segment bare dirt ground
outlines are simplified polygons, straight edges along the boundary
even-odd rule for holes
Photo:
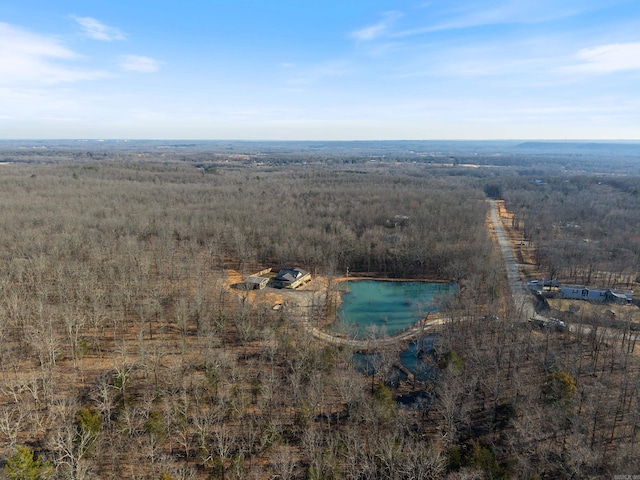
[[[497,201],[491,201],[489,213],[491,225],[491,231],[493,239],[499,248],[504,259],[508,288],[511,294],[511,300],[520,319],[527,320],[536,314],[531,298],[530,294],[525,288],[517,259],[509,236],[505,229],[498,213]]]
[[[290,305],[302,308],[309,308],[314,305],[318,305],[324,302],[328,286],[328,278],[320,276],[315,276],[308,282],[296,289],[279,289],[268,287],[261,290],[255,290],[245,291],[234,288],[233,286],[242,282],[243,278],[241,274],[235,270],[227,270],[226,285],[229,291],[239,296],[246,296],[250,302],[266,304],[276,308],[280,306]]]
[[[513,225],[514,214],[508,211],[506,208],[504,200],[496,200],[495,203],[497,212],[503,229],[508,238],[520,271],[521,278],[526,281],[542,278],[542,272],[536,267],[535,256],[535,247],[531,245],[527,241],[523,241],[522,232]]]

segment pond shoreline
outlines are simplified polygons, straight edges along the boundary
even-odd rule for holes
[[[408,279],[389,279],[365,277],[343,277],[333,281],[328,300],[326,315],[322,323],[322,329],[326,332],[332,334],[336,333],[349,336],[393,336],[420,323],[437,311],[438,299],[452,295],[456,287],[451,282]],[[349,281],[352,281],[353,289],[346,286]],[[400,283],[408,284],[401,288]]]
[[[378,281],[401,282],[410,282],[433,283],[453,283],[453,281],[440,279],[420,278],[406,278],[388,277],[376,276],[373,274],[368,273],[364,274],[358,274],[356,273],[348,277],[345,276],[341,277],[335,277],[331,279],[331,283],[339,283],[347,281],[373,280]]]

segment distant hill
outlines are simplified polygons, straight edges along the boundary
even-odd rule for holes
[[[535,152],[556,153],[601,153],[627,155],[634,154],[640,155],[640,142],[598,142],[584,141],[585,142],[574,141],[563,142],[557,141],[529,141],[518,144],[515,148],[519,150],[526,150]]]

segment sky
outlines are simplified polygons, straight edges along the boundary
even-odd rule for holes
[[[0,139],[219,139],[268,140],[398,140],[469,139],[640,140],[640,0],[332,0],[312,2],[283,0],[188,0],[176,1],[119,0],[10,0],[0,3]]]

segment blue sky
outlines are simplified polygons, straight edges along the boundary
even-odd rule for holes
[[[0,4],[0,138],[277,139],[640,139],[640,0],[576,0],[411,1],[371,0],[305,2],[279,0],[123,1],[11,0]]]

